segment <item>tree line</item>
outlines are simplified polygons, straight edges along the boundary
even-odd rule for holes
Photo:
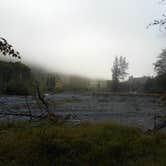
[[[33,88],[35,79],[40,85],[40,89],[44,92],[50,92],[54,93],[55,92],[68,90],[77,91],[84,90],[82,91],[92,90],[93,88],[89,86],[91,85],[90,80],[84,78],[73,76],[67,79],[54,74],[45,74],[32,71],[28,66],[20,62],[20,61],[12,63],[13,62],[6,62],[0,61],[0,93],[7,94],[30,94]],[[151,93],[158,92],[165,92],[166,90],[166,49],[163,49],[161,53],[157,58],[156,62],[153,65],[156,72],[156,77],[146,77],[146,76],[139,78],[135,78],[131,76],[127,79],[126,79],[129,74],[128,72],[129,64],[125,57],[121,56],[116,56],[113,63],[111,70],[112,74],[112,80],[107,82],[105,85],[104,90],[115,92],[147,92]],[[13,46],[8,43],[4,38],[0,38],[0,51],[5,57],[6,55],[11,56],[20,60],[21,59],[20,55],[18,51],[14,50]],[[97,90],[102,89],[101,81],[99,81],[96,88]]]

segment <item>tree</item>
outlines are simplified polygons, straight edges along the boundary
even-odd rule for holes
[[[0,93],[7,94],[13,95],[11,94],[18,95],[26,95],[30,93],[31,87],[31,83],[33,78],[32,77],[31,69],[26,65],[20,62],[10,62],[0,61]]]
[[[126,79],[124,78],[128,75],[127,71],[128,67],[128,62],[127,64],[126,58],[121,56],[119,57],[116,56],[114,62],[113,61],[113,66],[111,70],[112,72],[112,90],[114,91],[118,91],[119,83],[120,81]]]
[[[154,64],[154,68],[157,73],[158,76],[165,75],[166,75],[166,48],[164,49],[163,49],[161,54],[159,55],[157,60]]]
[[[165,87],[166,83],[166,48],[164,49],[163,49],[161,53],[158,57],[157,61],[154,63],[154,68],[157,74],[156,78],[155,79],[157,83],[157,90],[158,88],[160,92],[166,91],[166,85]]]
[[[4,56],[8,55],[13,57],[16,58],[21,59],[21,58],[18,51],[14,50],[13,46],[8,43],[7,40],[1,37],[0,38],[0,51]]]
[[[56,80],[55,76],[48,76],[46,79],[46,88],[49,92],[50,91],[54,92],[55,90],[56,84]]]
[[[156,25],[160,27],[160,29],[162,29],[166,30],[166,15],[164,14],[162,14],[162,18],[160,19],[156,19],[151,22],[147,27],[148,28],[152,26]],[[165,1],[166,0],[160,0],[161,3]]]

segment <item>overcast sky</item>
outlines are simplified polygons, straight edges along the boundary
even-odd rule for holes
[[[146,29],[146,25],[155,18],[159,18],[162,14],[166,5],[157,3],[160,1],[158,0],[0,0],[0,36],[4,37],[20,51],[24,62],[32,62],[40,65],[53,71],[58,71],[67,73],[78,74],[85,76],[110,79],[111,73],[110,69],[115,55],[124,56],[128,59],[130,65],[129,68],[130,75],[140,76],[143,75],[153,75],[153,63],[156,59],[156,57],[166,45],[165,36],[155,28]]]

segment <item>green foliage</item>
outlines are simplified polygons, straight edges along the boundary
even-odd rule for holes
[[[154,68],[157,74],[157,76],[153,78],[149,78],[146,82],[144,88],[145,91],[148,92],[162,92],[166,91],[166,85],[165,87],[166,83],[166,49],[163,49],[161,53],[158,57],[158,58],[154,64]]]
[[[16,58],[21,59],[20,54],[19,56],[19,52],[14,50],[13,46],[8,43],[7,40],[1,37],[0,38],[0,51],[4,56],[8,55],[13,57]]]
[[[1,93],[10,94],[25,94],[29,93],[32,83],[31,85],[32,79],[31,72],[30,68],[20,62],[10,63],[12,62],[6,62],[0,61],[0,89]]]
[[[46,90],[49,91],[55,91],[56,85],[56,80],[55,76],[48,76],[46,82]]]
[[[40,87],[40,88],[42,91],[43,92],[47,92],[51,93],[49,92],[53,93],[58,91],[58,92],[62,90],[58,88],[60,87],[57,87],[58,83],[60,80],[59,76],[57,74],[53,74],[47,73],[43,71],[42,72],[36,71],[32,69],[32,72],[33,76],[38,83],[39,83]]]
[[[159,92],[161,93],[166,91],[166,85],[165,87],[166,83],[166,75],[161,75],[153,78],[149,78],[146,82],[144,86],[144,91],[147,92],[154,93]]]
[[[143,133],[140,129],[125,127],[108,123],[102,124],[83,124],[75,126],[76,125],[56,125],[54,124],[41,122],[37,124],[19,123],[6,123],[0,124],[0,164],[5,166],[14,165],[29,165],[33,166],[38,165],[42,166],[61,165],[80,165],[115,166],[134,166],[155,165],[159,166],[162,165],[166,165],[166,161],[165,157],[166,151],[166,136],[164,133],[156,132]]]

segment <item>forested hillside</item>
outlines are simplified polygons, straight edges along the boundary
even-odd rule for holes
[[[0,93],[3,94],[15,94],[19,95],[28,94],[30,89],[32,78],[32,76],[30,68],[24,64],[20,62],[8,62],[0,61]]]

